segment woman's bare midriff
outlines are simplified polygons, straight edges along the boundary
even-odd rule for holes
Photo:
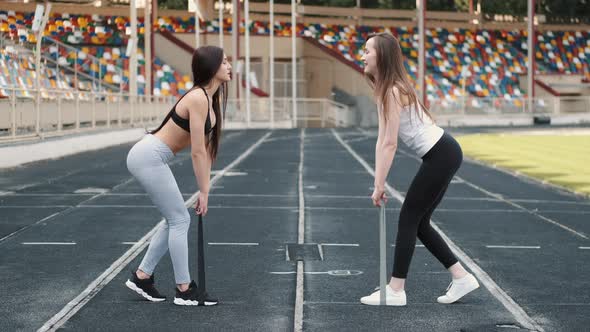
[[[190,134],[170,120],[157,132],[153,135],[164,142],[172,151],[176,155],[180,151],[191,145],[190,144]]]

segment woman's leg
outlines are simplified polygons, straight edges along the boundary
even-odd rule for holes
[[[410,186],[400,212],[394,257],[394,267],[392,275],[393,279],[405,279],[406,278],[414,251],[419,227],[423,218],[427,215],[431,207],[436,201],[445,186],[445,176],[441,176],[439,168],[423,163]],[[403,282],[400,280],[396,281],[394,290],[403,289]]]
[[[431,226],[430,221],[432,214],[442,199],[448,186],[447,184],[443,189],[427,213],[421,220],[418,230],[418,237],[423,244],[447,269],[458,262],[457,259],[439,233]]]
[[[395,289],[403,289],[404,283],[414,251],[416,239],[419,233],[425,240],[425,246],[436,253],[436,257],[443,261],[445,265],[456,263],[456,259],[446,244],[439,235],[430,225],[429,221],[434,210],[441,200],[448,186],[462,161],[462,153],[459,145],[450,135],[444,134],[439,141],[424,158],[420,168],[409,188],[400,213],[394,258],[394,266],[391,285]]]
[[[168,165],[146,167],[132,170],[133,174],[146,191],[153,202],[166,220],[166,224],[155,234],[150,243],[148,250],[141,263],[139,269],[150,276],[164,254],[169,250],[172,261],[177,284],[189,284],[190,278],[188,263],[188,248],[187,237],[190,224],[190,217],[175,179]]]

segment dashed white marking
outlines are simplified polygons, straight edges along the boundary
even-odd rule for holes
[[[351,276],[363,274],[363,272],[362,271],[354,270],[332,270],[328,271],[306,271],[302,273],[304,274],[315,275],[321,275],[342,276]],[[284,275],[295,274],[298,272],[294,271],[278,271],[274,272],[268,272],[271,274],[280,275]]]
[[[6,208],[8,209],[13,208],[32,209],[37,209],[56,208],[72,208],[75,206],[67,205],[29,205],[6,205],[4,206],[0,206],[0,209]]]
[[[270,194],[236,194],[222,193],[214,194],[210,193],[209,196],[226,197],[297,197],[296,195],[292,195]]]
[[[25,245],[76,245],[76,242],[23,242],[20,244]]]
[[[321,246],[334,246],[351,247],[359,247],[359,244],[355,244],[339,243],[321,243]]]
[[[580,246],[579,249],[586,250],[590,250],[590,247],[586,247]]]
[[[486,248],[495,248],[514,249],[539,249],[542,247],[538,246],[527,246],[509,245],[486,245]]]
[[[156,206],[154,205],[101,205],[95,204],[89,205],[83,204],[85,205],[80,205],[76,207],[81,208],[156,208]]]
[[[258,243],[239,243],[221,242],[210,242],[207,244],[214,246],[257,246],[260,244]]]
[[[356,142],[367,140],[369,137],[361,137],[357,138],[346,140],[347,143],[351,143]]]
[[[227,171],[224,176],[228,177],[237,176],[245,176],[249,174],[247,172],[231,171]],[[212,175],[217,174],[221,171],[212,171],[211,173]]]
[[[87,188],[82,188],[75,191],[73,192],[76,194],[92,194],[105,193],[109,191],[109,189],[101,188],[89,187],[85,187]]]

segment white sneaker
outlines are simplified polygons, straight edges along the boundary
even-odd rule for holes
[[[437,298],[437,303],[448,304],[453,303],[474,290],[479,288],[479,284],[475,277],[469,273],[462,278],[454,280],[451,282],[446,291],[446,294]]]
[[[405,291],[394,292],[388,284],[386,287],[386,305],[391,306],[405,306],[407,302],[406,295]],[[363,297],[360,299],[361,303],[368,305],[380,305],[380,290],[375,291],[375,292],[368,296]]]

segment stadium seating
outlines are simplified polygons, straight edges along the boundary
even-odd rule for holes
[[[501,97],[509,101],[525,94],[519,87],[518,75],[526,73],[527,31],[496,31],[434,28],[426,31],[427,94],[429,99],[456,100],[465,94],[478,97]],[[124,67],[128,60],[122,52],[129,29],[128,17],[116,16],[54,14],[46,27],[47,34],[63,42],[80,48],[80,53],[100,57],[103,67],[78,58],[78,63],[74,64],[76,55],[50,52],[54,60],[74,66],[94,77],[104,77],[107,82],[115,84],[121,80],[113,72],[115,66]],[[416,38],[416,29],[412,27],[377,27],[346,25],[308,24],[297,24],[297,35],[315,38],[323,45],[338,52],[345,60],[360,66],[363,44],[369,33],[388,31],[397,36],[407,59],[405,65],[410,76],[415,80],[417,72],[418,44]],[[584,74],[584,65],[590,63],[590,31],[562,32],[537,32],[535,54],[538,71],[543,73]],[[8,11],[0,11],[0,32],[11,38],[26,42],[35,42],[35,37],[28,32],[31,25],[33,13],[19,13]],[[155,86],[162,95],[182,93],[190,83],[190,79],[180,75],[159,60],[155,62],[156,81]],[[177,33],[194,32],[194,17],[159,17],[154,24],[155,28]],[[248,27],[253,35],[269,35],[269,27],[266,22],[254,21]],[[280,36],[290,36],[291,29],[290,23],[275,22],[275,35]],[[219,21],[200,22],[202,30],[208,33],[219,33]],[[224,20],[223,29],[225,33],[231,33],[231,18]],[[143,20],[138,18],[138,32],[141,42],[143,35]],[[140,56],[140,78],[145,73],[142,56]],[[129,80],[125,74],[122,79],[124,84]],[[245,29],[242,21],[240,32]]]

